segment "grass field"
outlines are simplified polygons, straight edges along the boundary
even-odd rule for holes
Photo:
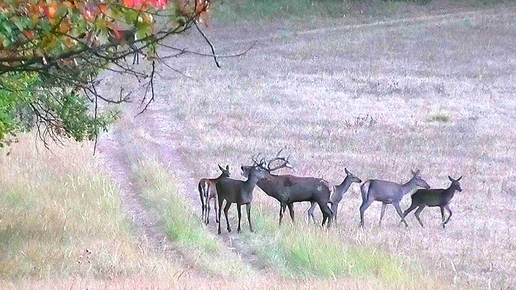
[[[439,10],[438,4],[424,8],[396,2],[396,13],[367,16],[279,19],[262,17],[232,25],[216,19],[205,31],[220,54],[232,54],[258,42],[244,57],[221,58],[222,68],[217,70],[212,59],[189,55],[169,61],[183,76],[162,67],[156,89],[157,98],[146,113],[135,118],[139,103],[126,105],[126,115],[100,143],[100,157],[115,156],[130,178],[109,180],[103,158],[91,157],[91,144],[68,144],[66,148],[35,152],[33,140],[26,137],[12,147],[11,155],[1,154],[1,167],[0,226],[0,288],[29,289],[130,289],[236,288],[309,289],[436,289],[443,288],[508,289],[516,287],[516,177],[515,112],[516,72],[514,41],[516,34],[516,8],[504,3],[480,9]],[[345,167],[363,180],[374,178],[403,182],[410,178],[410,169],[421,169],[421,176],[433,187],[448,187],[448,176],[461,177],[463,192],[456,195],[451,204],[453,216],[446,229],[441,228],[439,210],[427,207],[421,216],[426,228],[421,228],[411,213],[407,218],[410,228],[402,226],[393,208],[389,206],[382,227],[378,226],[380,204],[373,204],[366,212],[366,228],[359,229],[360,186],[353,184],[339,206],[339,221],[329,231],[306,221],[308,203],[295,205],[297,222],[277,226],[279,203],[255,188],[252,217],[257,232],[251,234],[245,221],[242,233],[216,234],[214,218],[208,227],[201,224],[196,181],[218,175],[216,164],[229,165],[233,178],[241,179],[239,165],[251,163],[250,157],[259,152],[271,157],[282,147],[295,168],[294,175],[322,177],[335,184],[342,182]],[[152,244],[151,237],[134,226],[137,217],[126,211],[125,183],[131,183],[131,195],[165,233],[172,246],[182,253],[180,260]],[[206,44],[192,32],[190,36],[171,39],[174,45],[207,52]],[[103,79],[104,91],[133,86],[132,81],[106,73]],[[236,229],[236,209],[230,209],[232,227]],[[411,204],[408,195],[402,202],[403,210]],[[87,267],[76,261],[86,259]],[[93,253],[83,255],[86,248]]]

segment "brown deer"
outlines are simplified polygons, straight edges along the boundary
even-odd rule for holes
[[[449,203],[454,196],[455,191],[463,192],[459,182],[462,178],[462,176],[455,180],[452,177],[448,176],[449,179],[452,183],[448,188],[444,189],[420,189],[415,192],[411,197],[412,201],[411,205],[408,209],[403,212],[403,217],[405,217],[413,210],[418,207],[415,213],[416,218],[423,228],[423,224],[420,218],[420,214],[426,206],[431,207],[440,207],[441,214],[442,218],[442,223],[443,229],[449,221],[452,215],[452,212],[449,207]],[[445,208],[449,213],[448,217],[445,221]]]
[[[408,227],[408,225],[405,220],[399,204],[404,195],[410,192],[418,186],[428,189],[431,187],[419,175],[420,171],[418,169],[416,172],[412,171],[413,177],[407,182],[403,184],[400,184],[388,181],[378,180],[368,180],[362,184],[361,189],[363,202],[360,208],[360,226],[364,227],[364,211],[370,206],[373,201],[378,201],[382,202],[381,214],[379,223],[380,225],[384,215],[386,206],[389,204],[393,204],[397,212],[402,219],[403,223]]]
[[[205,224],[209,224],[210,205],[210,200],[214,199],[214,205],[216,220],[217,224],[219,222],[217,214],[217,202],[216,198],[217,194],[216,189],[216,185],[215,187],[216,182],[223,178],[230,177],[229,166],[228,164],[225,169],[219,165],[218,166],[222,172],[220,176],[214,179],[210,179],[204,178],[199,181],[198,185],[198,189],[200,197],[202,210],[202,220]]]
[[[219,208],[218,213],[219,224],[218,229],[218,234],[221,234],[221,215],[223,202],[226,201],[226,204],[224,208],[224,213],[227,224],[227,231],[231,233],[231,230],[228,218],[228,211],[232,203],[237,203],[238,223],[237,231],[241,232],[241,205],[245,204],[246,208],[250,231],[253,232],[250,214],[252,199],[253,201],[253,191],[258,181],[264,179],[266,176],[266,170],[261,166],[264,164],[258,164],[251,167],[249,171],[248,178],[246,181],[236,180],[228,178],[223,178],[216,183],[216,189],[217,191]]]
[[[293,203],[307,201],[314,202],[318,204],[323,214],[322,226],[328,221],[328,228],[331,223],[332,212],[328,205],[333,187],[329,182],[321,178],[305,177],[300,177],[289,175],[274,175],[270,173],[281,168],[292,168],[289,163],[288,158],[279,157],[281,149],[274,158],[267,162],[266,175],[266,179],[258,181],[257,185],[268,195],[280,201],[279,224],[281,225],[282,220],[285,209],[288,207],[292,221],[294,221],[294,214]],[[250,169],[254,166],[241,166],[242,174],[247,177]],[[278,166],[271,168],[270,166],[273,162],[278,160],[283,162]],[[253,160],[255,164],[258,162]]]
[[[355,176],[345,168],[346,177],[341,184],[334,186],[333,193],[330,198],[331,210],[333,214],[333,221],[336,223],[338,210],[338,206],[344,194],[349,188],[353,183],[362,183],[361,179]],[[308,211],[308,220],[312,219],[315,223],[313,212],[315,208],[316,204],[313,200],[311,206]]]
[[[133,56],[133,65],[139,63],[139,56],[140,50],[136,47],[135,43],[137,39],[135,32],[131,30],[126,30],[113,28],[108,31],[108,41],[115,46],[115,49],[118,49],[118,46],[128,45],[132,52]],[[128,53],[124,53],[125,55],[130,54]]]

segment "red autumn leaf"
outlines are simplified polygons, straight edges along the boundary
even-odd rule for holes
[[[56,3],[52,3],[48,5],[45,10],[47,16],[52,19],[55,18],[57,10],[57,5]]]
[[[167,6],[168,2],[168,0],[154,0],[152,1],[151,1],[153,5],[154,6],[159,8],[163,8]]]
[[[127,6],[128,7],[134,7],[134,1],[132,0],[123,0],[123,5]]]

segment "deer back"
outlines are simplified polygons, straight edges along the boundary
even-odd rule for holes
[[[241,191],[244,182],[240,180],[237,180],[229,178],[223,178],[216,182],[216,187],[218,198],[222,200],[226,200],[229,202],[233,202],[231,203],[237,202],[237,198]]]
[[[402,198],[404,194],[402,190],[402,185],[394,182],[379,180],[369,180],[368,197],[378,201],[387,202],[398,201]]]

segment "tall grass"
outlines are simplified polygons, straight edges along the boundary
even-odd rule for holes
[[[172,272],[180,270],[174,264],[152,254],[144,240],[140,240],[132,234],[130,222],[125,219],[121,209],[119,191],[92,153],[92,143],[81,143],[66,142],[65,147],[51,146],[50,150],[39,148],[30,135],[21,135],[18,143],[8,149],[13,151],[7,156],[6,149],[0,149],[0,255],[0,280],[13,282],[31,279],[42,280],[81,278],[111,279],[149,271],[157,273]]]

